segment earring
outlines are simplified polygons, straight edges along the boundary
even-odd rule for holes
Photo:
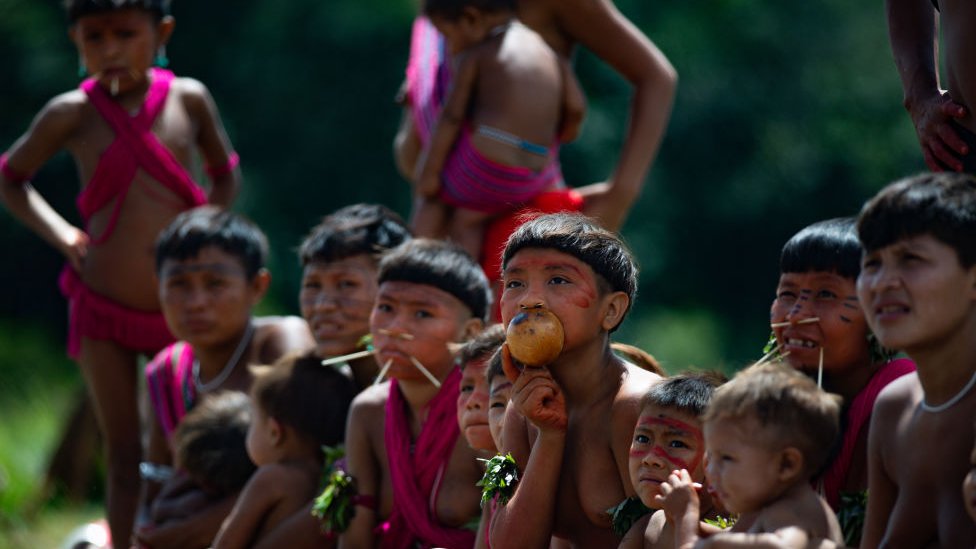
[[[166,45],[162,45],[157,49],[157,54],[154,60],[154,64],[160,68],[164,68],[168,66],[169,62],[168,58],[166,54]]]
[[[78,78],[84,78],[88,73],[87,68],[84,59],[79,54],[78,63]]]

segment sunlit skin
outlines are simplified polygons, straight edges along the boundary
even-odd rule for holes
[[[247,432],[246,445],[247,451],[253,463],[258,467],[279,461],[282,457],[280,450],[275,446],[280,433],[280,426],[276,420],[270,417],[258,406],[253,401],[251,407],[252,421]]]
[[[458,420],[461,431],[468,443],[473,449],[494,453],[497,449],[491,434],[488,417],[489,411],[489,391],[485,376],[490,355],[478,358],[467,363],[462,371],[457,407]]]
[[[702,482],[704,475],[703,465],[704,445],[699,421],[696,417],[676,410],[655,405],[649,405],[644,408],[636,425],[630,450],[629,467],[630,476],[637,494],[646,506],[654,508],[661,507],[654,497],[660,494],[660,484],[666,480],[672,471],[679,469],[689,470],[696,482]]]
[[[303,270],[299,300],[302,315],[308,323],[316,342],[316,353],[322,357],[339,356],[356,351],[360,339],[369,332],[369,319],[377,289],[376,281],[376,261],[368,255],[364,254],[329,262],[310,262]]]
[[[789,353],[785,360],[799,370],[814,374],[818,371],[821,349],[823,350],[823,364],[825,372],[841,374],[870,364],[870,352],[867,340],[868,330],[864,315],[857,300],[855,281],[831,272],[814,271],[803,273],[782,273],[770,312],[771,324],[790,322],[788,326],[775,328],[774,332],[782,353]],[[798,324],[796,322],[812,318],[819,318],[818,322]]]
[[[84,16],[70,29],[69,33],[89,74],[97,76],[100,86],[114,95],[122,96],[132,92],[142,93],[148,85],[148,75],[159,47],[166,43],[173,29],[173,19],[167,16],[157,24],[153,15],[147,11],[136,9],[122,9],[103,13]]]
[[[497,375],[491,379],[489,397],[488,423],[491,435],[497,449],[502,448],[502,432],[504,421],[505,412],[509,405],[511,396],[512,384],[504,375]]]

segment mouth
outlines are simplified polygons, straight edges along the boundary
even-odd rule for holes
[[[813,340],[801,338],[791,337],[785,339],[785,343],[787,347],[801,348],[806,349],[815,349],[820,347],[819,343]]]
[[[875,307],[874,312],[877,317],[881,318],[892,317],[906,314],[910,311],[907,306],[900,304],[885,304]]]

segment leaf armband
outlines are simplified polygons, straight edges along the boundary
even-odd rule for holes
[[[499,454],[488,460],[483,460],[486,464],[486,470],[484,476],[476,485],[482,487],[481,507],[483,507],[497,496],[499,504],[504,505],[510,500],[519,481],[519,473],[517,465],[510,453],[504,456]]]
[[[612,528],[615,534],[619,536],[624,536],[636,522],[637,522],[644,516],[652,512],[652,509],[646,507],[638,497],[634,496],[626,499],[619,504],[607,510],[612,520]]]
[[[354,505],[356,490],[354,478],[340,468],[336,468],[329,475],[322,492],[313,502],[312,514],[321,522],[323,531],[330,535],[336,535],[345,531],[348,527],[355,512]]]

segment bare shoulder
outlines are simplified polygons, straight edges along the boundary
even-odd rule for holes
[[[35,117],[33,124],[32,131],[45,134],[66,136],[70,134],[82,124],[84,114],[90,107],[90,101],[84,92],[76,89],[58,95],[49,100]]]
[[[195,79],[186,77],[178,77],[173,79],[171,86],[171,91],[177,95],[187,110],[188,112],[198,115],[209,112],[213,110],[214,101],[207,87],[201,82]]]
[[[298,351],[310,350],[315,344],[305,319],[295,316],[267,316],[253,318],[255,329],[255,343],[257,347],[259,359],[266,363],[272,363],[286,354]]]
[[[898,378],[887,385],[879,394],[874,406],[873,415],[878,417],[877,424],[885,424],[884,419],[896,417],[920,401],[923,395],[917,372],[913,372]]]
[[[641,400],[650,388],[663,379],[660,375],[656,374],[625,361],[621,361],[624,367],[624,370],[621,376],[621,382],[619,390],[615,399],[615,406],[639,406]]]
[[[390,385],[389,380],[378,385],[374,385],[360,392],[353,400],[350,410],[350,424],[355,420],[352,418],[358,418],[371,423],[377,419],[385,417],[385,409],[386,403],[389,397]]]
[[[623,537],[617,549],[642,549],[644,545],[645,532],[649,527],[651,521],[652,515],[646,515],[634,523]]]
[[[272,337],[296,331],[301,332],[308,332],[308,326],[306,322],[303,318],[292,315],[287,316],[271,316],[257,317],[253,318],[256,331],[256,335],[260,337]]]

